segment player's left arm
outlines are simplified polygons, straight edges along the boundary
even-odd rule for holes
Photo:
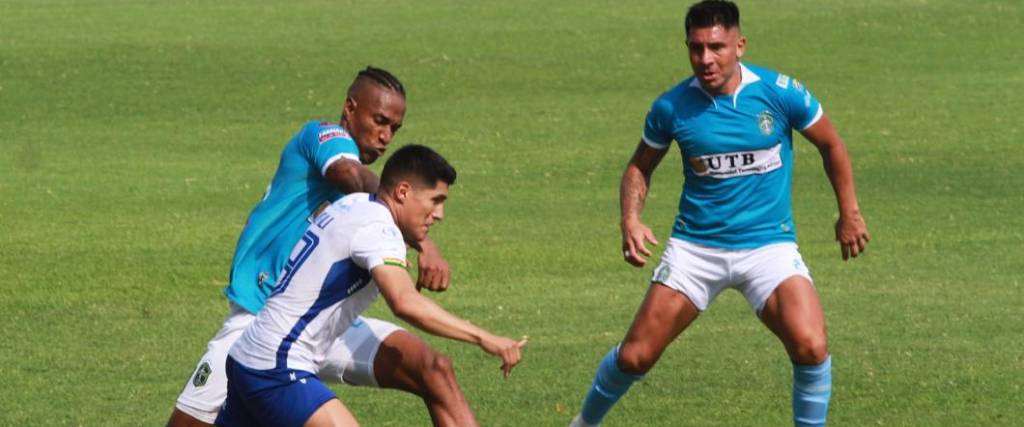
[[[418,270],[417,283],[417,288],[424,288],[436,292],[440,292],[444,291],[449,287],[450,279],[450,265],[441,254],[440,250],[436,244],[428,237],[412,246],[419,252],[417,263]]]
[[[851,257],[856,257],[863,252],[870,238],[865,221],[860,211],[855,189],[853,171],[849,155],[845,144],[827,116],[823,112],[821,117],[810,126],[799,132],[816,146],[822,158],[824,169],[834,190],[839,209],[839,218],[835,226],[836,239],[839,243],[843,259],[847,260]]]
[[[494,334],[450,313],[433,301],[416,292],[408,274],[403,268],[392,265],[378,265],[371,270],[371,274],[387,304],[394,314],[418,328],[432,334],[477,345],[486,352],[503,359],[502,370],[507,378],[513,367],[517,365],[521,359],[521,349],[527,342],[525,337],[520,341]]]

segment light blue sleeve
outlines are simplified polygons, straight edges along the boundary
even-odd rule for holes
[[[650,111],[646,114],[645,124],[642,136],[644,142],[653,148],[658,149],[666,149],[672,141],[673,137],[671,133],[671,120],[673,107],[671,103],[663,97],[659,97],[652,105]]]
[[[792,82],[780,90],[783,103],[783,107],[788,121],[792,127],[798,130],[803,130],[811,126],[819,120],[823,113],[822,107],[819,102],[803,84],[794,78]]]
[[[301,151],[323,176],[331,163],[342,158],[347,158],[359,162],[359,150],[351,136],[342,128],[336,124],[322,123],[312,123],[305,128],[300,140]]]

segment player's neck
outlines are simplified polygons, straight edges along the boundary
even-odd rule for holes
[[[371,195],[371,200],[380,204],[387,208],[391,215],[393,219],[397,221],[398,215],[398,210],[400,206],[388,193],[383,193],[378,191],[378,192]]]
[[[706,92],[713,96],[730,96],[734,95],[742,84],[742,68],[739,62],[737,62],[733,73],[727,82],[718,88],[714,89],[703,87]]]

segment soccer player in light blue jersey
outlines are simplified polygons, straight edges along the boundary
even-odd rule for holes
[[[311,121],[305,124],[283,149],[277,170],[261,201],[253,208],[236,246],[228,287],[224,291],[230,302],[230,312],[177,400],[168,426],[197,426],[213,424],[227,393],[224,365],[228,350],[261,310],[287,262],[291,251],[319,211],[348,193],[377,191],[378,177],[363,165],[373,163],[382,154],[402,124],[406,108],[405,89],[399,80],[385,70],[368,66],[358,74],[349,88],[340,123]],[[433,351],[419,338],[389,322],[361,317],[328,350],[318,375],[329,381],[404,390],[422,396],[436,425],[475,425],[476,421],[458,385],[449,359]],[[449,271],[447,263],[428,239],[406,242],[420,250],[418,285],[436,292],[448,287]]]
[[[747,42],[740,32],[738,7],[730,1],[710,0],[693,4],[686,15],[686,43],[693,75],[657,98],[647,115],[643,136],[623,174],[620,190],[623,258],[636,267],[644,266],[651,253],[646,243],[658,244],[650,229],[640,219],[652,174],[674,140],[682,152],[685,180],[671,237],[642,303],[623,341],[612,348],[600,363],[579,415],[571,423],[575,426],[597,426],[618,399],[652,368],[668,345],[694,321],[723,289],[734,288],[743,294],[760,320],[781,340],[793,364],[792,412],[796,426],[825,426],[831,391],[831,362],[822,307],[809,272],[797,249],[791,209],[791,182],[793,161],[792,130],[797,130],[818,148],[838,203],[840,217],[834,229],[844,260],[861,254],[870,238],[856,198],[852,169],[846,147],[817,100],[801,82],[783,74],[740,62]]]

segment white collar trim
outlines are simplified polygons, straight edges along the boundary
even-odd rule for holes
[[[735,109],[739,93],[747,86],[761,80],[759,76],[753,72],[743,64],[739,63],[741,74],[741,82],[732,97],[733,102],[733,106]],[[714,97],[710,94],[700,85],[699,80],[695,75],[689,86],[697,88],[703,93],[714,103],[717,109],[717,102]]]

